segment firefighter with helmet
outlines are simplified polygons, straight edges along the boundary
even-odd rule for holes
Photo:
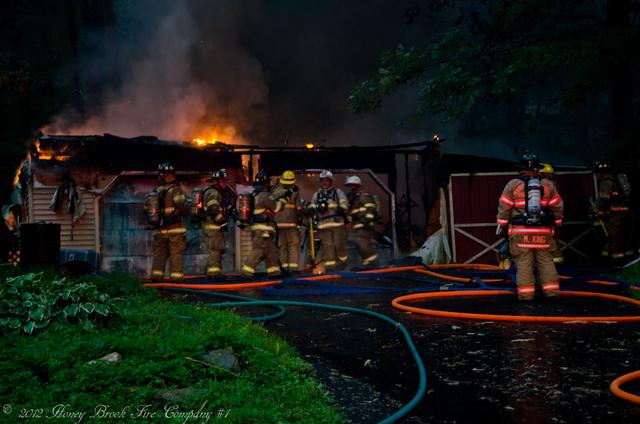
[[[251,277],[255,275],[257,266],[264,260],[267,274],[270,276],[275,276],[280,275],[281,271],[278,261],[278,255],[276,241],[277,226],[274,217],[282,207],[282,203],[274,198],[269,191],[270,185],[269,179],[264,170],[260,170],[256,175],[253,185],[254,189],[252,196],[253,209],[250,228],[251,232],[251,252],[247,262],[242,267],[242,273],[244,276]]]
[[[557,192],[559,192],[557,185],[555,181],[555,171],[552,165],[547,163],[541,163],[540,176],[543,178],[548,180],[550,185],[552,185]],[[564,258],[562,250],[556,238],[555,237],[552,239],[550,251],[555,264],[564,264]]]
[[[559,295],[559,277],[550,250],[555,227],[562,225],[563,213],[563,200],[549,180],[541,177],[539,172],[542,167],[536,154],[526,152],[520,159],[520,176],[508,182],[499,198],[497,220],[500,230],[508,232],[510,250],[515,260],[517,292],[520,300],[533,300],[535,293],[535,267],[545,296],[550,297]]]
[[[186,197],[176,179],[175,170],[172,164],[168,162],[164,162],[158,165],[158,184],[150,195],[145,207],[150,223],[155,231],[153,237],[153,254],[151,276],[152,280],[157,281],[164,279],[167,258],[170,266],[170,280],[177,282],[182,281],[184,276],[183,271],[183,253],[186,247],[186,229],[184,217],[188,212]]]
[[[207,270],[207,276],[211,279],[223,279],[221,258],[226,248],[226,242],[224,233],[228,228],[228,221],[232,212],[234,194],[228,186],[228,177],[224,168],[213,171],[209,179],[209,186],[202,191],[202,213],[203,217],[202,228],[206,243],[208,255]]]
[[[278,233],[278,246],[280,262],[284,272],[297,273],[299,268],[300,234],[299,227],[299,222],[302,216],[303,206],[298,187],[296,184],[296,176],[294,172],[290,170],[285,170],[279,178],[279,185],[273,192],[272,196],[277,199],[282,203],[282,207],[275,217]]]
[[[345,225],[345,221],[349,206],[347,198],[343,191],[333,186],[334,182],[333,174],[328,170],[322,170],[319,175],[321,186],[319,190],[315,192],[308,207],[318,217],[318,223],[317,227],[322,246],[322,256],[326,272],[337,267],[342,268],[346,267],[348,258],[347,247],[347,235]]]
[[[362,266],[372,266],[377,262],[378,256],[374,247],[375,227],[378,221],[377,203],[373,196],[362,188],[362,183],[360,177],[353,175],[347,177],[345,184],[347,198],[350,205],[349,218],[352,223],[352,228],[357,249],[362,261]]]
[[[619,263],[625,259],[631,258],[634,254],[631,242],[632,228],[630,203],[631,199],[631,188],[627,176],[622,173],[617,173],[609,163],[598,162],[594,166],[594,170],[598,183],[598,200],[596,204],[594,213],[595,225],[600,225],[605,236],[601,255],[605,258],[609,258],[615,263]]]

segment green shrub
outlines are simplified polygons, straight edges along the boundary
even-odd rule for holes
[[[630,296],[636,299],[640,299],[640,264],[635,264],[633,266],[619,270],[613,274],[614,277],[622,279],[630,283],[631,285],[629,292]]]
[[[65,322],[74,323],[80,323],[84,329],[92,329],[95,324],[104,323],[109,316],[114,314],[113,300],[109,295],[99,292],[95,285],[82,282],[73,281],[59,276],[55,278],[46,278],[42,272],[37,272],[7,278],[0,287],[0,332],[4,334],[18,332],[23,332],[30,335],[52,324]]]

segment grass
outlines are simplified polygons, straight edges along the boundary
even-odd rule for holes
[[[613,276],[624,280],[636,286],[629,290],[630,295],[636,299],[640,299],[640,262],[630,267],[622,269],[616,272]]]
[[[86,330],[77,325],[48,328],[35,336],[5,335],[0,342],[0,405],[12,405],[12,414],[0,414],[0,422],[17,422],[21,412],[42,417],[55,416],[54,405],[65,404],[65,412],[86,413],[81,422],[132,422],[141,420],[130,417],[141,408],[156,415],[149,421],[174,422],[213,422],[217,420],[234,423],[340,423],[345,421],[322,386],[316,381],[313,367],[301,360],[294,349],[259,326],[252,324],[231,312],[216,310],[200,304],[184,304],[160,298],[154,290],[140,288],[140,281],[125,275],[113,275],[106,278],[92,277],[82,280],[96,284],[100,290],[118,298],[115,305],[121,314],[107,323],[106,327]],[[231,348],[241,364],[241,370],[237,373],[203,364],[199,360],[202,353],[219,348]],[[166,401],[157,397],[159,391],[186,388],[193,388],[192,394],[179,401]],[[86,363],[115,351],[123,357],[121,363]],[[100,404],[113,414],[124,412],[123,417],[116,415],[100,419],[91,417]],[[199,412],[213,415],[189,419],[186,414]],[[55,422],[79,422],[77,418],[57,418]]]

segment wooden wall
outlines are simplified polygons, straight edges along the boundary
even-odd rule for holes
[[[99,245],[96,237],[97,231],[97,227],[95,204],[96,195],[94,193],[79,189],[80,197],[86,213],[76,223],[72,224],[72,216],[66,212],[67,208],[67,201],[66,197],[59,212],[53,211],[49,207],[57,186],[44,186],[37,183],[32,189],[32,194],[30,198],[30,222],[37,222],[42,221],[61,225],[61,248],[66,249],[80,249],[99,250]]]

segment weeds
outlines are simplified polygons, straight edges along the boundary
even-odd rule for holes
[[[215,310],[200,304],[184,304],[161,299],[154,290],[140,289],[139,281],[123,274],[104,278],[84,279],[86,285],[94,288],[99,295],[108,296],[115,312],[103,326],[87,329],[80,321],[60,320],[65,324],[41,328],[39,333],[29,336],[16,332],[6,335],[0,342],[0,403],[13,405],[13,409],[42,409],[49,414],[55,405],[65,404],[68,410],[86,411],[88,418],[101,404],[112,411],[126,410],[132,414],[141,408],[156,413],[151,421],[184,422],[184,418],[166,416],[167,407],[182,411],[213,411],[214,415],[225,414],[225,422],[244,423],[336,423],[345,421],[331,401],[323,387],[315,380],[313,367],[301,360],[289,345],[231,312]],[[222,348],[231,349],[242,367],[237,373],[199,362],[205,352]],[[111,352],[123,355],[120,363],[91,362]],[[184,395],[179,400],[167,401],[160,396],[163,392],[180,390]],[[0,422],[16,422],[17,416],[0,415]],[[43,287],[58,287],[59,283],[41,280]],[[130,422],[126,419],[105,419],[94,422]],[[32,276],[23,278],[35,284],[37,278]],[[60,422],[78,422],[73,420],[56,420]],[[80,284],[66,281],[67,285]]]

